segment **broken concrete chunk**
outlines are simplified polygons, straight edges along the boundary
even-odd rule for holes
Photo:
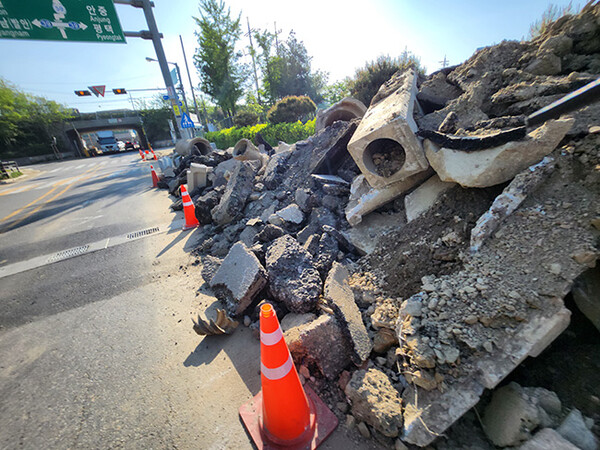
[[[324,279],[329,272],[333,263],[337,257],[339,249],[337,240],[330,234],[325,232],[320,237],[318,246],[316,264],[319,272]]]
[[[399,313],[398,308],[393,300],[387,299],[380,303],[376,306],[374,311],[371,315],[371,321],[373,328],[377,329],[382,328],[386,328],[394,330],[395,328]]]
[[[277,238],[268,248],[266,256],[266,263],[269,280],[269,290],[275,299],[284,303],[291,312],[304,313],[312,311],[315,307],[322,289],[322,282],[312,257],[296,240],[288,235]]]
[[[266,165],[269,160],[269,156],[264,153],[261,153],[252,142],[247,139],[241,139],[235,144],[233,151],[233,158],[240,161],[244,161],[255,160],[260,161],[262,167]]]
[[[382,354],[386,352],[393,346],[398,344],[398,339],[396,334],[394,331],[387,328],[380,328],[377,332],[373,340],[373,351],[376,353]]]
[[[288,161],[295,147],[292,147],[292,150],[282,151],[277,153],[271,157],[266,167],[266,169],[262,179],[262,182],[267,189],[275,189],[281,182],[284,174],[288,167]]]
[[[402,428],[402,400],[398,392],[391,383],[387,375],[379,370],[373,368],[366,370],[359,370],[355,372],[346,387],[345,392],[351,403],[352,413],[354,417],[367,423],[385,436],[392,438],[398,436]]]
[[[426,139],[424,143],[425,153],[431,165],[442,181],[455,182],[465,187],[484,187],[496,185],[512,179],[518,173],[540,160],[554,149],[573,125],[574,119],[551,120],[528,134],[526,139],[505,144],[498,147],[472,152],[466,152],[437,147],[434,143]]]
[[[206,283],[210,284],[210,282],[220,267],[223,260],[220,258],[209,255],[203,255],[202,258],[202,263],[201,276]]]
[[[249,161],[241,161],[232,174],[227,184],[225,191],[219,203],[211,212],[213,219],[217,224],[222,225],[226,224],[238,218],[242,215],[247,200],[253,189],[254,179],[256,171],[255,165]]]
[[[267,283],[266,272],[255,255],[247,249],[243,243],[239,242],[234,244],[221,265],[211,280],[210,285],[215,291],[217,297],[225,302],[229,312],[234,315],[241,315],[260,291]]]
[[[347,97],[324,110],[318,109],[315,125],[315,133],[329,126],[336,121],[349,121],[356,118],[362,118],[367,110],[366,106],[359,100],[349,97]]]
[[[497,197],[488,211],[478,219],[476,225],[471,232],[470,249],[473,252],[478,251],[488,237],[497,229],[504,219],[514,212],[518,208],[528,195],[532,193],[535,189],[555,168],[555,162],[553,157],[545,157],[542,161],[528,168],[524,171],[518,174],[504,190],[502,194]]]
[[[304,219],[304,216],[298,205],[294,204],[291,204],[286,207],[276,212],[276,215],[280,217],[283,221],[288,223],[298,225],[302,223]]]
[[[352,344],[353,353],[352,358],[355,364],[359,365],[366,361],[372,349],[372,344],[362,319],[361,313],[356,304],[353,293],[348,283],[349,275],[348,270],[336,261],[333,265],[325,282],[323,295],[334,311],[346,335]]]
[[[580,411],[576,409],[573,409],[558,428],[557,431],[560,435],[577,447],[582,450],[598,450],[598,443],[594,435],[586,425]]]
[[[412,192],[405,196],[404,200],[407,222],[410,222],[431,208],[442,194],[457,184],[454,183],[442,182],[437,175],[434,175],[419,186]]]
[[[277,226],[272,224],[267,224],[263,229],[263,230],[256,235],[255,240],[262,243],[267,243],[272,241],[284,235],[285,231],[281,228]]]
[[[554,430],[550,428],[544,428],[535,434],[533,438],[526,442],[517,449],[520,450],[550,450],[548,449],[557,450],[578,450],[578,448],[565,439],[558,433]]]
[[[295,326],[286,331],[284,335],[287,344],[296,364],[308,366],[316,366],[323,375],[329,380],[334,380],[350,362],[350,344],[343,335],[342,330],[338,322],[334,317],[325,314],[312,321]]]
[[[417,89],[416,85],[417,75],[413,69],[408,69],[398,77],[400,87],[384,99],[370,107],[361,122],[348,144],[348,150],[370,185],[375,188],[382,188],[387,185],[403,180],[427,169],[429,165],[424,155],[421,144],[415,134],[418,129],[413,117],[413,111],[416,100]]]
[[[433,75],[426,81],[421,86],[417,95],[417,99],[425,111],[425,112],[429,112],[443,108],[452,100],[459,97],[462,93],[461,89],[447,82],[446,75],[440,71]]]
[[[561,58],[550,52],[543,52],[535,59],[524,69],[525,71],[535,75],[556,75],[560,73],[562,68],[561,62]]]
[[[489,439],[496,445],[501,447],[514,446],[519,444],[530,437],[530,432],[539,425],[538,412],[536,406],[527,401],[524,396],[521,386],[513,382],[508,385],[498,389],[494,392],[490,404],[486,407],[482,422],[484,430]]]
[[[311,322],[316,319],[316,315],[313,313],[298,314],[294,313],[287,313],[281,321],[281,328],[284,333],[289,330],[295,327]]]
[[[372,188],[363,175],[357,176],[352,182],[349,201],[345,210],[346,219],[351,226],[354,226],[361,222],[364,216],[400,196],[410,189],[416,186],[433,174],[432,170],[426,170],[402,180],[385,186],[380,188]]]

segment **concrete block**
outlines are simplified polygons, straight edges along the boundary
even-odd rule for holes
[[[581,450],[598,450],[598,443],[593,433],[586,425],[583,417],[580,411],[576,409],[573,409],[558,428],[557,431],[560,435]]]
[[[416,100],[417,89],[416,85],[417,77],[416,72],[412,69],[405,71],[399,83],[400,87],[387,97],[368,109],[360,124],[348,144],[348,150],[370,185],[374,188],[380,188],[405,179],[427,169],[429,165],[425,157],[421,143],[415,134],[418,129],[413,117],[413,111]]]
[[[315,125],[315,133],[329,126],[336,121],[349,121],[356,118],[362,118],[365,114],[368,108],[360,101],[351,97],[347,97],[324,110],[318,110]]]
[[[351,226],[355,226],[361,222],[364,216],[405,193],[405,192],[418,185],[434,173],[430,170],[425,170],[400,181],[378,188],[371,187],[364,175],[357,176],[353,181],[350,192],[350,197],[345,212],[346,219]]]
[[[406,195],[404,200],[407,222],[409,222],[413,220],[430,209],[444,192],[457,185],[455,183],[445,182],[441,181],[437,175],[434,175],[418,187],[412,192]]]
[[[269,159],[268,155],[259,151],[253,143],[247,139],[241,139],[235,144],[233,151],[233,158],[240,161],[253,160],[257,160],[261,162],[261,167],[265,166],[268,163]]]
[[[210,282],[211,287],[215,290],[218,298],[224,301],[230,314],[239,315],[247,308],[256,296],[267,283],[266,272],[254,254],[245,247],[244,243],[238,242],[231,247],[229,252]]]
[[[427,139],[423,143],[426,155],[429,162],[442,181],[455,182],[465,187],[486,187],[496,185],[510,180],[526,168],[538,162],[554,149],[573,125],[574,119],[565,119],[551,120],[529,133],[525,139],[511,142],[493,148],[471,152],[441,148]]]
[[[187,171],[188,188],[191,193],[196,187],[205,187],[207,184],[207,177],[210,172],[212,172],[212,168],[202,164],[192,163],[191,162],[190,167]]]
[[[296,364],[311,367],[315,365],[328,380],[334,380],[351,361],[350,356],[351,351],[349,343],[343,335],[340,325],[334,317],[324,314],[316,319],[292,328],[285,332],[284,337]]]
[[[309,323],[316,319],[316,315],[313,313],[298,314],[294,313],[287,313],[281,321],[281,328],[284,333],[289,330],[296,327]]]
[[[355,301],[353,293],[348,283],[349,274],[346,268],[340,264],[334,262],[325,282],[324,287],[323,294],[325,298],[329,303],[342,327],[346,336],[350,341],[352,345],[352,356],[353,362],[357,365],[361,365],[369,356],[372,349],[372,343],[366,329],[359,309]]]

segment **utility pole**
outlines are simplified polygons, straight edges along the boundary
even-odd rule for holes
[[[126,4],[143,10],[149,30],[137,32],[123,32],[126,37],[138,37],[149,40],[152,40],[165,85],[171,101],[176,117],[176,125],[182,138],[190,138],[192,134],[181,127],[181,112],[178,105],[179,100],[169,72],[167,61],[161,40],[162,35],[159,32],[152,10],[154,3],[149,0],[112,0],[117,4]]]
[[[183,55],[189,83],[190,84],[191,94],[193,98],[196,115],[198,118],[202,117],[199,112],[199,110],[192,82],[188,64],[184,46],[183,43],[182,37],[183,36],[179,35]],[[203,125],[206,131],[208,131],[207,118],[204,114],[203,121]]]
[[[176,63],[172,63],[175,65],[179,81],[180,86],[179,87],[180,90],[183,98],[183,103],[184,103],[187,114],[189,115],[189,109],[187,104],[187,100],[185,95],[183,82],[178,64]]]
[[[249,23],[249,19],[247,16],[248,34],[250,45],[250,52],[252,60],[254,76],[255,83],[258,103],[261,104],[261,102],[258,82],[257,71],[255,59],[255,53],[252,40],[252,31]]]
[[[438,62],[442,64],[442,68],[444,68],[448,67],[449,63],[449,62],[446,57],[446,55],[444,55],[444,59],[441,61]]]

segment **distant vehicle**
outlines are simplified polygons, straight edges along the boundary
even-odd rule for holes
[[[140,145],[136,142],[135,141],[131,142],[132,141],[126,141],[125,144],[125,151],[133,151],[138,150],[140,149]]]
[[[112,131],[98,131],[96,133],[98,142],[100,149],[103,153],[108,153],[121,152],[125,151],[125,143],[116,139]]]

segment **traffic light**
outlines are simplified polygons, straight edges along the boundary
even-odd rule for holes
[[[126,89],[120,88],[116,88],[118,89],[113,89],[113,93],[116,95],[122,94],[126,94],[127,93]]]
[[[77,96],[91,96],[91,92],[87,90],[76,90],[74,91]]]

